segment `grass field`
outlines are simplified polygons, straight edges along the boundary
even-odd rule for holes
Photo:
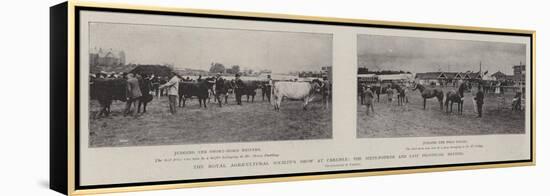
[[[332,122],[330,109],[324,110],[320,102],[309,103],[307,112],[302,110],[301,101],[283,101],[280,112],[274,111],[271,105],[266,101],[261,101],[261,97],[256,96],[255,103],[248,103],[244,101],[242,107],[235,104],[234,97],[230,95],[229,104],[219,108],[212,99],[207,109],[199,108],[197,99],[188,100],[186,108],[178,108],[178,113],[174,115],[169,114],[167,97],[155,98],[148,106],[147,113],[140,115],[136,118],[123,116],[125,103],[119,101],[113,103],[110,116],[97,119],[90,118],[90,128],[89,147],[95,147],[136,146],[182,144],[219,143],[238,142],[319,139],[332,139]],[[97,101],[90,102],[91,116],[97,111],[98,107]]]
[[[357,109],[357,138],[412,137],[446,136],[469,135],[508,134],[516,134],[525,133],[525,111],[512,111],[510,103],[513,95],[506,95],[506,101],[503,105],[496,96],[492,94],[486,94],[483,109],[483,118],[478,118],[476,113],[474,113],[474,107],[472,99],[472,93],[466,93],[465,96],[463,115],[456,114],[456,103],[453,109],[453,113],[446,113],[440,110],[439,103],[436,98],[427,100],[427,108],[423,111],[423,101],[418,91],[411,92],[410,89],[408,94],[409,102],[408,106],[398,106],[395,104],[392,108],[387,102],[386,95],[380,95],[380,103],[374,103],[375,114],[366,115],[366,107],[359,103]]]

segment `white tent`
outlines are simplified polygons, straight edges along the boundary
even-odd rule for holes
[[[392,74],[390,75],[378,75],[379,80],[382,81],[412,81],[414,78],[412,74]]]
[[[358,76],[356,77],[361,78],[368,78],[377,77],[377,75],[373,74],[358,74]]]

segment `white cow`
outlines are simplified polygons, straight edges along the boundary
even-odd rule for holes
[[[303,109],[307,111],[306,107],[309,102],[312,101],[315,94],[320,92],[320,85],[316,82],[291,82],[281,81],[275,83],[272,95],[273,104],[275,110],[279,111],[281,102],[284,98],[302,100],[304,101],[303,105]]]

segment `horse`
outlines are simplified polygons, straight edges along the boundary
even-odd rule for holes
[[[464,91],[468,88],[466,83],[461,83],[458,89],[459,90],[454,90],[447,92],[445,102],[446,112],[448,113],[452,113],[452,108],[454,103],[457,103],[457,109],[459,114],[462,114],[463,109],[464,97]],[[450,106],[449,104],[450,102]]]
[[[423,85],[416,83],[414,83],[413,91],[418,89],[423,99],[423,105],[424,111],[426,108],[426,100],[428,99],[435,98],[433,97],[437,98],[440,104],[440,109],[443,110],[443,105],[444,93],[441,89],[429,88],[423,86]]]

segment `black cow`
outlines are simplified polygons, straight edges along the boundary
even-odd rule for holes
[[[107,78],[97,78],[99,79],[94,79],[90,85],[90,96],[91,100],[97,100],[100,105],[100,109],[95,118],[100,117],[103,115],[107,116],[111,113],[110,107],[113,100],[127,101],[127,81],[123,79]]]
[[[254,102],[254,98],[256,94],[256,90],[261,87],[260,82],[258,81],[244,81],[240,80],[240,82],[235,82],[234,85],[235,94],[237,102],[240,106],[241,102],[241,96],[246,95],[247,97],[247,102],[249,102],[251,96],[252,100],[250,101]]]
[[[137,107],[138,113],[141,111],[141,107],[143,104],[143,113],[146,113],[146,108],[148,103],[153,100],[153,95],[150,94],[150,92],[153,86],[151,80],[147,78],[143,79],[139,79],[139,84],[142,95],[138,100],[138,109]]]
[[[225,101],[225,104],[227,104],[228,97],[233,88],[233,83],[230,81],[221,78],[215,80],[215,88],[214,93],[215,99],[218,103],[221,108],[222,104],[222,101],[220,97],[223,97]]]
[[[195,81],[197,82],[185,81],[181,82],[180,81],[178,90],[179,100],[178,106],[181,107],[185,107],[187,97],[188,98],[196,97],[198,98],[200,107],[202,107],[203,102],[205,108],[207,107],[206,102],[206,101],[209,97],[209,92],[212,88],[214,83],[209,79],[204,79],[206,80]]]

